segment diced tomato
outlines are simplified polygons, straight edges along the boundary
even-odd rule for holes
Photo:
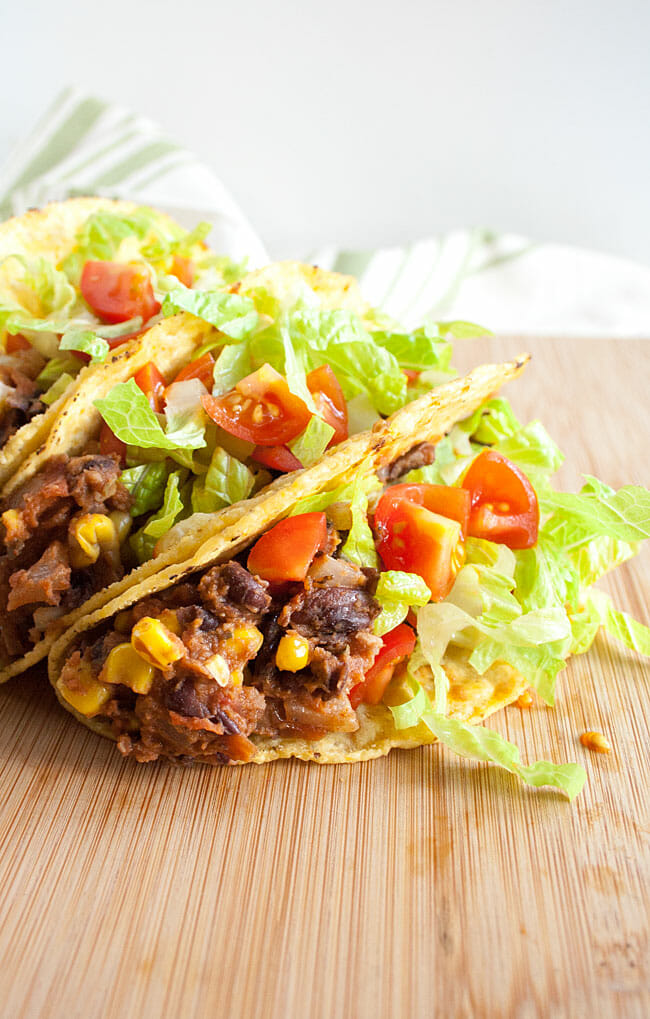
[[[172,261],[170,274],[176,277],[186,287],[191,288],[194,281],[195,273],[195,266],[191,259],[178,255],[174,255]]]
[[[463,487],[428,484],[399,484],[388,488],[379,501],[376,510],[376,517],[380,522],[393,506],[403,498],[415,504],[421,505],[432,512],[445,516],[460,523],[464,536],[467,532],[471,502],[469,494]]]
[[[270,582],[292,581],[301,581],[305,579],[310,565],[317,552],[325,547],[327,540],[327,526],[325,512],[315,512],[295,516],[281,521],[259,538],[249,553],[247,565],[250,572]]]
[[[126,444],[115,435],[107,423],[103,422],[101,427],[99,443],[100,447],[100,452],[105,455],[109,455],[114,453],[118,455],[122,466],[126,461]]]
[[[215,360],[212,354],[208,351],[199,358],[191,362],[182,369],[173,380],[175,382],[184,381],[196,378],[200,380],[209,391],[212,387]]]
[[[91,309],[106,323],[119,323],[140,315],[144,323],[160,311],[161,306],[154,296],[150,276],[144,266],[100,261],[87,261],[82,271],[80,285],[82,296]]]
[[[318,412],[327,423],[336,430],[328,446],[334,446],[348,437],[348,415],[346,402],[339,383],[333,371],[329,365],[323,365],[307,374],[307,385],[313,398]]]
[[[256,446],[251,455],[252,459],[258,463],[283,473],[287,473],[301,468],[302,464],[300,462],[286,446],[272,446],[268,447]]]
[[[305,403],[291,392],[285,379],[269,365],[265,364],[255,372],[241,380],[233,390],[217,398],[207,393],[202,399],[204,408],[210,417],[226,431],[235,436],[260,446],[284,445],[302,432],[308,423],[311,415]]]
[[[159,371],[153,362],[148,362],[134,375],[134,380],[138,386],[147,397],[153,410],[158,413],[162,412],[164,406],[166,383],[164,377]]]
[[[418,381],[420,376],[420,372],[416,370],[408,369],[403,369],[403,373],[404,373],[407,379],[407,387],[415,385]]]
[[[462,527],[459,522],[432,511],[425,506],[406,497],[402,497],[382,507],[380,501],[375,516],[375,525],[378,538],[377,549],[386,568],[414,573],[422,577],[430,590],[433,601],[442,601],[449,592],[464,557],[464,547],[462,539]]]
[[[471,505],[468,533],[472,536],[504,544],[513,549],[524,549],[532,547],[537,541],[539,521],[539,507],[536,494],[528,478],[517,466],[500,453],[486,448],[471,464],[462,481],[462,486],[470,493]]]
[[[22,350],[27,350],[31,348],[31,344],[22,334],[18,333],[14,335],[8,334],[5,341],[5,350],[8,355]]]
[[[414,649],[416,637],[414,632],[407,624],[402,623],[382,637],[383,645],[366,675],[364,681],[353,688],[350,692],[349,697],[352,707],[356,709],[360,703],[379,704],[393,675],[395,667],[401,660],[409,656]]]

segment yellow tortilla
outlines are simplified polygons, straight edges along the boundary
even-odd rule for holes
[[[520,374],[528,359],[524,356],[508,364],[482,366],[466,377],[449,382],[402,409],[373,429],[335,447],[313,467],[282,477],[255,498],[211,516],[203,515],[199,526],[179,532],[179,547],[186,551],[194,544],[194,550],[184,561],[166,565],[155,559],[159,571],[152,573],[148,564],[114,587],[112,601],[96,607],[97,595],[84,608],[84,614],[55,642],[49,654],[48,673],[62,705],[93,730],[110,737],[110,725],[77,714],[60,695],[56,685],[63,666],[79,636],[142,599],[171,586],[189,575],[231,558],[279,520],[288,515],[300,499],[351,481],[360,473],[376,472],[422,441],[436,441],[458,421],[472,413],[504,383]],[[396,746],[411,747],[434,741],[425,725],[406,731],[396,731],[388,707],[363,707],[360,730],[352,734],[337,733],[318,741],[253,739],[260,749],[252,761],[260,763],[280,757],[292,756],[327,763],[359,760],[384,754]],[[451,716],[476,722],[516,699],[528,684],[512,667],[498,662],[481,677],[458,655],[444,660],[451,684],[449,699]],[[425,685],[433,680],[425,673],[419,677]]]

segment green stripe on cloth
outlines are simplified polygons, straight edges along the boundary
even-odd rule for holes
[[[359,252],[341,251],[337,255],[332,267],[333,271],[354,276],[358,279],[361,277],[373,258],[373,253]]]
[[[169,142],[161,141],[149,144],[95,179],[93,185],[100,187],[109,187],[121,183],[132,174],[168,154],[178,150],[179,146]]]
[[[12,184],[12,190],[16,190],[28,184],[36,178],[45,174],[70,154],[71,149],[78,144],[80,138],[87,133],[105,111],[106,105],[98,99],[90,98],[82,101],[76,109],[65,121],[39,153]]]

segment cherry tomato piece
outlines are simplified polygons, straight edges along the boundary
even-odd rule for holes
[[[537,541],[539,522],[539,507],[536,494],[528,478],[517,466],[500,453],[487,448],[479,454],[469,467],[462,481],[462,487],[468,490],[471,500],[471,507],[468,531],[469,535],[504,544],[513,549],[524,549],[532,547]]]
[[[170,274],[176,277],[186,287],[191,288],[193,284],[195,276],[195,266],[191,259],[178,255],[174,255],[172,261]]]
[[[215,360],[212,354],[208,351],[199,358],[191,362],[180,371],[173,381],[176,382],[197,378],[203,383],[208,390],[212,389],[213,381],[213,376]]]
[[[102,321],[109,323],[119,323],[138,316],[145,322],[160,311],[161,305],[155,298],[149,274],[144,266],[101,261],[87,261],[81,273],[80,288],[84,300]],[[124,342],[124,338],[120,338],[120,342]]]
[[[432,512],[445,516],[460,523],[464,536],[467,532],[471,505],[471,499],[468,491],[462,487],[428,484],[400,484],[389,487],[379,500],[376,510],[376,518],[380,523],[383,518],[400,500],[405,499],[415,504],[421,505]]]
[[[346,402],[339,383],[333,371],[329,365],[323,365],[307,374],[307,384],[319,414],[335,430],[328,446],[336,445],[348,437],[348,415]]]
[[[420,575],[430,589],[432,601],[442,601],[450,591],[464,557],[461,525],[456,521],[433,512],[421,505],[402,498],[385,513],[374,515],[378,536],[377,549],[385,567],[390,570],[402,570]]]
[[[271,469],[286,473],[290,472],[294,470],[301,469],[302,465],[300,462],[286,446],[272,446],[268,447],[256,446],[251,455],[253,460]]]
[[[164,377],[159,371],[153,362],[147,362],[134,376],[134,380],[138,386],[147,397],[152,408],[155,412],[160,413],[164,409],[166,383]]]
[[[261,446],[284,445],[301,433],[308,424],[311,414],[305,403],[291,392],[285,379],[269,365],[265,364],[255,372],[240,381],[233,390],[217,398],[207,393],[202,399],[204,408],[210,417],[226,431],[237,437]]]
[[[314,512],[295,516],[281,521],[259,538],[250,551],[247,562],[248,569],[251,573],[271,582],[294,581],[304,580],[313,559],[317,552],[325,547],[327,540],[327,525],[325,512]]]
[[[403,622],[383,636],[383,645],[366,675],[364,681],[353,688],[350,692],[349,697],[352,707],[356,709],[360,703],[379,704],[393,675],[395,667],[399,662],[410,655],[414,649],[416,637],[414,631]]]

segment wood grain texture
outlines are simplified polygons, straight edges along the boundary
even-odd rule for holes
[[[42,676],[30,675],[0,690],[0,996],[2,1016],[320,1017],[505,1016],[647,1016],[650,1012],[649,878],[650,874],[650,667],[603,637],[589,655],[574,660],[562,678],[557,708],[508,709],[489,723],[521,746],[523,758],[577,759],[588,769],[588,785],[574,807],[552,791],[529,791],[498,770],[456,759],[441,748],[425,748],[358,765],[321,768],[296,762],[227,770],[138,765],[121,759],[114,748],[80,727],[58,707]],[[595,473],[616,486],[631,481],[648,484],[650,344],[512,339],[470,342],[459,349],[462,366],[531,349],[534,363],[508,394],[522,417],[541,416],[568,455],[562,480],[575,485],[579,471]],[[607,582],[619,604],[650,624],[650,552],[646,551]],[[611,756],[595,755],[577,742],[584,729],[601,729],[614,744]]]

